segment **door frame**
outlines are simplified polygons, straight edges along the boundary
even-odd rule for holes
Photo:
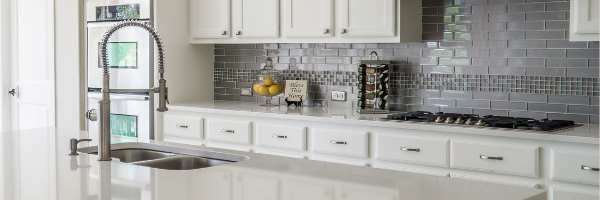
[[[10,118],[11,113],[10,102],[10,96],[6,92],[10,86],[11,81],[10,42],[10,1],[1,1],[0,6],[0,110],[2,113],[0,116],[0,131],[7,131],[11,129]]]

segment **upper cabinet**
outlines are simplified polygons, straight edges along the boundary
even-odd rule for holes
[[[285,37],[294,37],[298,38],[307,37],[333,37],[334,28],[334,4],[333,0],[283,0],[284,3],[283,8],[285,14],[284,18],[285,20]]]
[[[236,37],[239,38],[274,38],[279,37],[279,21],[280,17],[279,10],[280,9],[279,0],[233,0],[233,4],[232,6],[233,10],[232,21]],[[205,20],[204,18],[199,20]],[[207,20],[213,20],[212,18]]]
[[[396,28],[395,11],[395,0],[341,0],[341,16],[340,33],[342,37],[394,37]]]
[[[422,5],[421,0],[191,0],[190,24],[191,32],[190,42],[198,44],[229,43],[384,43],[417,42],[421,41],[422,29],[421,21],[422,13]]]
[[[600,7],[600,0],[570,0],[570,28],[569,41],[599,41]]]
[[[190,35],[192,39],[200,39],[223,38],[231,38],[231,0],[190,0]]]

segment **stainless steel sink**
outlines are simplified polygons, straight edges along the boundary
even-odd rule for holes
[[[167,158],[177,156],[175,155],[177,154],[154,151],[141,149],[123,149],[119,150],[115,150],[111,151],[111,157],[119,159],[122,162],[129,163],[142,161],[153,160],[164,158]]]
[[[132,164],[155,168],[173,170],[186,170],[203,168],[210,167],[227,164],[232,162],[228,161],[215,160],[197,157],[182,156],[182,157],[177,156],[177,157],[166,158],[162,159],[153,160],[136,162]]]
[[[120,143],[111,145],[111,157],[119,160],[120,162],[149,167],[168,170],[189,170],[217,166],[242,161],[250,159],[245,156],[216,152],[194,149],[190,149],[170,146],[145,143]],[[92,154],[97,154],[98,150],[97,146],[93,146],[93,147],[81,148],[77,150],[78,152]]]

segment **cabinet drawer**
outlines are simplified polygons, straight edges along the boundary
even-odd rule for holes
[[[560,188],[550,187],[550,198],[548,199],[557,200],[598,200],[600,196],[599,196],[597,192],[587,192],[575,190],[564,188]]]
[[[447,167],[448,163],[447,159],[448,145],[449,140],[439,139],[410,138],[406,137],[398,137],[382,135],[377,135],[377,159],[384,160],[404,162],[415,163],[438,166]]]
[[[325,129],[314,129],[313,134],[313,144],[315,152],[324,153],[343,155],[348,156],[361,157],[368,158],[368,133],[364,132],[346,131],[333,130]]]
[[[586,152],[584,153],[580,152],[576,152],[554,149],[552,149],[552,180],[555,180],[585,184],[598,185],[599,173],[590,168],[599,168],[599,156],[597,152]]]
[[[282,148],[286,149],[299,150],[301,151],[306,150],[306,128],[298,126],[285,126],[270,124],[259,123],[257,126],[257,144],[260,146],[264,146]]]
[[[164,114],[164,134],[170,136],[186,137],[189,138],[202,139],[203,131],[203,120],[202,118],[183,116],[172,115]]]
[[[251,144],[251,122],[236,121],[216,120],[208,120],[208,140],[219,141],[236,143],[247,144]]]
[[[518,175],[533,177],[538,177],[539,159],[539,147],[527,146],[502,146],[487,144],[477,144],[458,142],[452,142],[452,152],[451,167],[454,168],[466,169],[491,172],[496,173]]]

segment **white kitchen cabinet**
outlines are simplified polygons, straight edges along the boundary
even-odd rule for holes
[[[190,0],[190,32],[191,38],[203,39],[210,38],[231,38],[231,0]]]
[[[334,4],[333,0],[284,0],[284,19],[283,23],[285,28],[285,32],[284,37],[332,37],[334,33],[334,23],[333,19],[334,11]]]
[[[279,13],[280,9],[279,0],[233,0],[232,10],[233,10],[232,16],[233,20],[232,21],[234,29],[234,34],[239,38],[275,38],[279,37],[279,25],[280,15]]]
[[[191,30],[190,43],[199,44],[230,44],[253,43],[383,43],[416,42],[422,42],[422,0],[283,0],[217,0],[213,2],[209,0],[193,0],[190,16]],[[210,7],[198,6],[203,2],[207,5],[216,4],[214,11]],[[227,31],[227,19],[231,25],[231,30]],[[230,10],[226,10],[229,1],[230,1]],[[221,12],[215,9],[225,10]]]
[[[600,7],[600,0],[570,0],[570,28],[569,41],[599,41]]]
[[[395,14],[395,0],[341,0],[341,11],[340,16],[341,20],[340,29],[340,33],[342,37],[394,37],[396,29]]]
[[[322,184],[320,180],[313,179],[297,180],[292,179],[285,182],[285,186],[283,192],[283,200],[300,200],[304,199],[319,200],[335,200],[335,185]]]
[[[240,171],[236,178],[235,191],[236,200],[253,200],[257,199],[266,200],[280,200],[281,181],[279,177],[275,175],[267,173],[254,172],[250,172]]]
[[[343,130],[339,130],[323,129],[315,128],[313,131],[313,145],[314,151],[319,153],[334,154],[340,155],[357,157],[364,158],[368,157],[368,132],[362,132]]]
[[[549,195],[549,199],[558,200],[598,200],[600,197],[598,193],[596,192],[587,192],[566,188],[562,188],[550,187]]]
[[[296,126],[285,126],[272,124],[262,123],[257,123],[257,144],[260,146],[288,149],[302,151],[306,150],[306,127]]]
[[[201,139],[203,135],[203,119],[196,117],[183,116],[164,114],[164,134],[168,136],[173,136],[189,138]]]
[[[245,144],[251,144],[251,123],[242,121],[232,121],[224,120],[208,119],[208,139],[211,140],[225,142]]]
[[[223,170],[213,170],[209,171],[201,170],[195,170],[193,175],[185,178],[189,180],[190,186],[189,190],[191,195],[195,199],[202,200],[225,199],[232,199],[232,174],[230,170],[225,169]],[[171,180],[176,180],[183,181],[183,180],[174,178]],[[199,181],[197,180],[208,180],[206,181]]]
[[[599,157],[598,152],[575,152],[564,150],[556,149],[552,149],[552,153],[551,157],[552,161],[552,175],[551,179],[556,180],[577,183],[585,184],[598,185],[599,173],[597,170],[599,166]]]
[[[341,184],[340,191],[341,195],[340,196],[340,200],[399,200],[400,198],[398,190],[390,189],[385,189],[367,186],[363,185],[345,184]],[[406,196],[402,197],[406,199]]]
[[[448,139],[437,139],[421,138],[401,137],[377,134],[377,154],[376,158],[380,160],[387,160],[392,161],[414,163],[437,166],[444,167],[448,167]]]
[[[508,146],[493,144],[476,143],[453,141],[452,144],[451,168],[467,169],[471,170],[484,171],[495,173],[508,174],[533,177],[538,177],[539,173],[539,147],[535,146]]]

